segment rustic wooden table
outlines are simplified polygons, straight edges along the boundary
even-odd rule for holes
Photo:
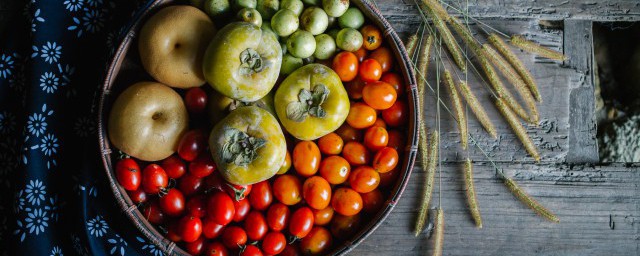
[[[470,156],[474,161],[476,189],[485,227],[477,230],[467,210],[462,179],[461,161],[466,157],[459,146],[459,134],[452,119],[445,114],[441,114],[442,160],[442,206],[446,215],[444,255],[640,255],[640,165],[628,164],[598,165],[594,103],[594,86],[592,28],[592,21],[640,21],[640,1],[622,0],[609,1],[511,0],[445,0],[455,6],[468,5],[469,14],[507,34],[523,34],[532,40],[565,53],[571,59],[564,63],[553,62],[525,53],[518,53],[539,83],[544,103],[540,105],[541,123],[537,126],[527,126],[528,132],[540,150],[543,162],[535,164],[489,100],[488,91],[471,74],[469,81],[473,89],[483,101],[500,134],[498,141],[490,139],[474,119],[470,118],[469,131],[478,141],[479,146],[485,150],[509,176],[513,177],[525,190],[558,215],[561,220],[559,224],[551,223],[536,215],[517,200],[496,177],[485,156],[476,147],[470,147]],[[416,218],[424,174],[418,161],[403,197],[385,222],[368,238],[353,251],[352,255],[430,255],[432,247],[425,234],[417,238],[413,236],[412,229]],[[413,0],[376,0],[378,7],[403,38],[417,30],[420,20]],[[435,127],[436,113],[434,95],[430,92],[425,101],[425,117],[431,130]],[[434,199],[439,197],[437,185]],[[448,9],[449,13],[456,14],[456,10]]]

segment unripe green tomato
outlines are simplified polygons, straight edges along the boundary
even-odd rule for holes
[[[222,16],[226,14],[230,11],[230,4],[228,0],[207,0],[204,4],[204,10],[212,19],[215,18]]]
[[[238,19],[242,21],[247,22],[254,24],[259,27],[262,25],[262,18],[260,14],[257,10],[250,8],[244,8],[239,11],[237,15]]]
[[[300,17],[301,22],[302,24],[302,28],[307,31],[311,32],[311,34],[316,35],[323,33],[327,29],[328,25],[328,17],[324,10],[318,7],[310,7],[305,9]]]
[[[282,60],[282,64],[280,72],[281,75],[286,75],[290,74],[296,70],[304,65],[303,61],[301,58],[297,58],[289,54],[285,54]]]
[[[363,37],[359,31],[352,28],[344,28],[338,32],[336,39],[336,43],[339,48],[346,51],[353,52],[357,51],[361,47],[363,43]]]
[[[299,25],[299,21],[296,15],[290,10],[286,9],[282,9],[277,12],[271,19],[271,26],[273,30],[277,35],[282,36],[289,36],[298,29]]]
[[[295,13],[296,16],[298,16],[302,13],[304,6],[303,2],[300,0],[282,0],[280,3],[280,10],[285,9],[291,10],[291,11]]]
[[[338,17],[342,16],[347,10],[349,7],[349,1],[341,0],[322,0],[322,4],[323,8],[329,16]]]
[[[310,56],[315,52],[316,44],[315,39],[311,33],[307,31],[302,30],[298,30],[291,35],[287,40],[287,47],[288,53],[295,57],[302,58],[306,58]]]
[[[262,16],[264,20],[270,20],[273,16],[279,9],[279,4],[280,6],[279,0],[257,0],[257,3],[256,8],[260,13]]]
[[[350,7],[343,15],[338,18],[340,27],[345,28],[349,28],[360,29],[360,28],[364,23],[364,17],[362,13],[358,8],[354,7]]]
[[[302,1],[305,5],[312,6],[320,6],[322,2],[320,1],[322,0],[302,0]]]
[[[255,9],[257,5],[257,0],[232,0],[232,6],[234,10],[240,10],[246,8],[248,8]]]
[[[330,58],[334,55],[336,51],[336,47],[335,40],[330,36],[326,34],[321,34],[316,36],[315,35],[316,45],[316,49],[314,53],[314,57],[321,60],[325,60]]]
[[[334,40],[334,42],[337,38],[337,35],[340,30],[341,29],[335,28],[331,29],[326,33],[326,34],[330,35]]]

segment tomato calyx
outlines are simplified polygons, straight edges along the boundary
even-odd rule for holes
[[[249,188],[248,186],[235,186],[231,184],[227,183],[226,182],[226,186],[233,192],[233,195],[232,195],[235,201],[239,201],[245,199],[245,194]]]
[[[257,51],[251,48],[248,48],[240,53],[240,59],[241,63],[239,73],[243,75],[249,75],[260,72],[266,67],[263,64],[263,60]]]
[[[257,150],[266,145],[266,140],[262,138],[253,137],[244,132],[233,128],[226,130],[224,135],[225,137],[225,143],[222,150],[223,151],[222,158],[226,163],[233,163],[238,166],[246,166],[258,157]]]
[[[286,110],[286,114],[287,118],[291,120],[297,122],[301,122],[305,120],[308,115],[318,118],[324,118],[327,113],[322,107],[322,105],[329,95],[330,91],[326,85],[322,84],[318,84],[310,91],[306,89],[301,89],[298,95],[299,101],[295,102],[291,102],[287,105]]]
[[[293,235],[289,235],[288,241],[289,240],[288,244],[293,244],[297,241],[302,239],[297,237],[298,236]]]

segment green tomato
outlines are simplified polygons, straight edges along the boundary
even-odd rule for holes
[[[274,99],[276,112],[284,128],[293,136],[301,140],[314,140],[334,131],[342,125],[348,115],[350,107],[349,99],[346,91],[338,75],[330,68],[320,64],[309,64],[297,70],[288,76],[281,84],[277,90]]]
[[[255,106],[245,106],[233,111],[213,128],[209,137],[209,147],[214,161],[220,173],[225,180],[235,185],[250,185],[271,178],[277,173],[285,159],[287,150],[285,137],[276,118],[266,110]]]
[[[331,29],[326,33],[329,35],[335,40],[337,37],[337,35],[340,30],[341,29],[334,28],[332,29]]]
[[[328,17],[326,13],[321,8],[317,7],[310,7],[305,9],[300,17],[303,29],[310,32],[314,35],[317,35],[322,33],[327,29],[328,25]]]
[[[362,46],[363,42],[363,37],[359,31],[352,28],[344,28],[337,33],[336,40],[337,46],[341,49],[347,51],[353,52],[358,50]]]
[[[245,8],[255,9],[258,4],[258,1],[256,0],[231,0],[232,2],[232,4],[231,4],[234,10],[238,11]]]
[[[298,16],[302,13],[304,6],[303,2],[300,0],[282,0],[280,3],[280,9],[286,9],[290,10],[295,13],[296,16]]]
[[[306,58],[310,56],[315,52],[316,44],[315,40],[313,36],[310,32],[302,30],[298,30],[291,35],[287,40],[287,49],[290,54],[296,57],[301,58]]]
[[[290,10],[286,9],[282,9],[277,12],[271,19],[271,26],[273,30],[277,35],[282,37],[291,35],[293,33],[298,29],[299,25],[299,21],[295,13]]]
[[[281,49],[276,37],[272,33],[264,32],[258,27],[253,24],[244,22],[234,22],[222,28],[216,35],[209,45],[205,53],[203,61],[203,68],[205,79],[215,90],[230,98],[246,102],[255,101],[265,96],[274,86],[278,77],[282,59]]]
[[[212,19],[220,17],[226,15],[230,10],[230,5],[229,0],[206,0],[204,4],[204,10]]]
[[[256,8],[260,13],[262,16],[264,20],[270,20],[275,13],[279,10],[279,0],[257,0],[257,4]]]
[[[303,3],[308,6],[317,6],[321,5],[321,0],[302,0]]]
[[[336,51],[336,47],[335,40],[330,36],[326,34],[321,34],[316,36],[315,35],[316,45],[316,49],[314,53],[314,57],[321,60],[325,60],[330,58],[334,55]]]
[[[346,12],[349,7],[349,2],[351,1],[341,0],[322,0],[322,4],[323,8],[329,16],[335,17],[339,17],[343,15]]]
[[[343,15],[338,18],[340,27],[345,28],[349,28],[360,29],[360,28],[364,23],[364,16],[360,10],[358,8],[354,7],[350,7]]]
[[[289,54],[285,54],[283,57],[282,64],[280,72],[281,75],[288,75],[292,73],[296,70],[303,66],[303,61],[301,58],[297,58]]]
[[[257,10],[249,8],[245,8],[241,10],[240,10],[237,15],[238,19],[245,22],[248,22],[260,27],[262,24],[262,18],[260,14]]]
[[[273,103],[274,93],[276,92],[272,91],[264,97],[256,101],[252,102],[244,102],[237,100],[232,99],[225,96],[221,94],[214,90],[209,94],[207,104],[207,110],[210,123],[213,127],[221,120],[225,117],[232,111],[238,108],[245,106],[257,106],[266,110],[270,113],[275,116],[274,101]]]

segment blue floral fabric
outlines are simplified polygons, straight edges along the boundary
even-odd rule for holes
[[[163,255],[160,251],[143,236],[117,207],[101,163],[97,135],[97,105],[100,89],[108,63],[129,24],[148,3],[140,0],[27,0],[22,4],[21,13],[12,14],[12,19],[0,36],[0,188],[3,193],[0,197],[0,255]]]

